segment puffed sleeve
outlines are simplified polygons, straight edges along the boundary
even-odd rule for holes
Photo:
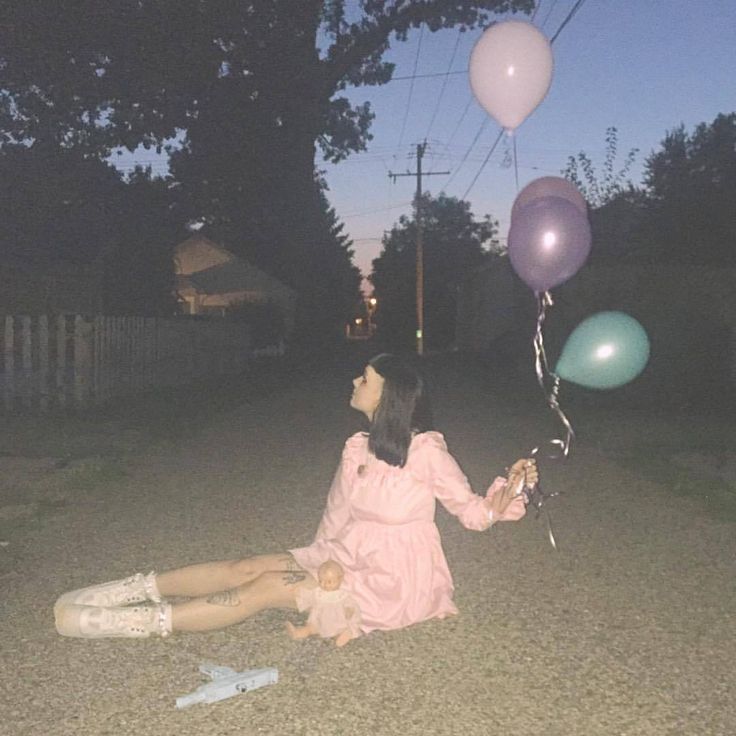
[[[466,528],[473,530],[486,530],[490,525],[488,511],[484,498],[474,493],[463,471],[448,450],[443,436],[437,432],[426,432],[424,440],[424,461],[435,496],[448,511],[457,517]]]
[[[334,539],[351,518],[349,499],[349,474],[354,471],[355,464],[354,459],[360,435],[353,435],[345,444],[340,463],[333,479],[327,499],[326,507],[316,533],[315,541],[322,539]]]

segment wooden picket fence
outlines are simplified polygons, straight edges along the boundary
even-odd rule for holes
[[[240,373],[245,369],[251,356],[249,328],[242,323],[187,318],[156,318],[67,315],[45,316],[8,316],[0,322],[0,385],[5,410],[68,408],[103,404],[114,397],[131,394],[161,386],[183,385],[205,377]]]

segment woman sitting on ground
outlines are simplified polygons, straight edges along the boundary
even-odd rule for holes
[[[317,587],[317,571],[326,560],[335,560],[344,572],[342,586],[359,605],[362,633],[400,628],[433,618],[443,618],[458,613],[453,601],[453,584],[434,519],[436,499],[468,529],[482,531],[501,521],[518,520],[525,514],[523,487],[537,483],[537,469],[533,459],[522,459],[513,464],[507,478],[496,478],[485,497],[475,494],[439,432],[433,431],[426,387],[421,375],[408,363],[395,356],[386,353],[373,358],[355,381],[350,406],[366,415],[370,428],[347,439],[314,542],[279,554],[197,564],[157,574],[143,574],[66,593],[55,604],[56,628],[61,635],[88,638],[165,636],[174,631],[208,631],[236,624],[260,611],[271,608],[297,608],[297,591]],[[169,604],[167,597],[186,597],[190,600]]]

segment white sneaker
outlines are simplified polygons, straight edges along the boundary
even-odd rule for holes
[[[69,604],[55,610],[56,631],[62,636],[84,638],[146,638],[154,634],[166,636],[171,632],[171,608],[170,604],[147,605],[113,608]]]
[[[69,604],[77,605],[107,607],[116,607],[150,601],[158,603],[162,600],[155,583],[155,576],[153,572],[146,575],[139,573],[124,579],[95,585],[65,593],[55,603],[54,610]]]

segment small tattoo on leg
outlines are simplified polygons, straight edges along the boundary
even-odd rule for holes
[[[299,566],[291,555],[288,555],[280,558],[279,562],[283,565],[282,570],[290,572],[303,572],[302,568]]]
[[[207,603],[214,605],[229,607],[233,607],[238,606],[241,602],[236,589],[232,589],[215,593],[206,598]]]
[[[306,573],[302,572],[286,572],[282,578],[283,582],[287,585],[292,585],[304,581],[306,578]]]

